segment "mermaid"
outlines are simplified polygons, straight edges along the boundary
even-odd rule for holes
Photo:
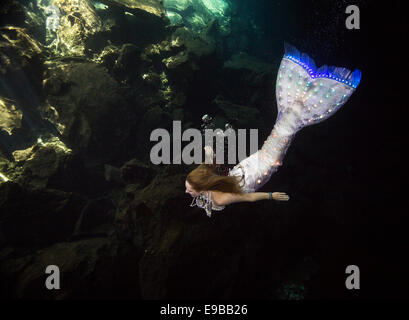
[[[210,146],[205,147],[206,160],[187,175],[185,183],[186,190],[193,198],[191,206],[197,206],[204,209],[210,218],[213,210],[220,211],[230,204],[240,202],[252,202],[265,199],[281,201],[289,201],[289,196],[282,192],[257,192],[281,166],[285,154],[296,133],[303,128],[323,121],[334,115],[349,98],[359,85],[361,78],[361,71],[357,69],[353,72],[345,68],[324,65],[317,69],[313,60],[305,53],[300,52],[292,45],[285,43],[285,52],[280,65],[276,81],[277,116],[274,127],[262,146],[259,150],[240,162],[229,171],[227,176],[219,175],[215,170],[213,150]]]

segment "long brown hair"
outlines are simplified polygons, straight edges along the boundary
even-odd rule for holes
[[[238,178],[234,176],[223,176],[216,174],[215,170],[213,165],[202,163],[188,174],[186,179],[188,182],[197,192],[211,190],[233,193],[242,194],[244,193],[240,187]]]

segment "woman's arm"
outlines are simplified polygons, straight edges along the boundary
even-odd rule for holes
[[[213,200],[216,205],[221,206],[228,205],[233,203],[242,202],[253,202],[261,200],[269,200],[269,193],[265,192],[244,193],[244,194],[229,193],[216,191],[211,191]],[[280,201],[285,201],[289,200],[289,196],[282,192],[273,192],[273,199]]]

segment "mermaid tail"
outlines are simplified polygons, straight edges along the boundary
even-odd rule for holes
[[[278,113],[274,127],[260,150],[243,160],[230,171],[229,175],[241,177],[240,183],[244,192],[254,192],[263,186],[278,169],[292,140],[297,132],[307,126],[316,124],[325,120],[334,115],[349,98],[359,85],[361,78],[361,70],[356,70],[352,72],[345,68],[325,65],[317,69],[313,60],[306,53],[301,53],[294,47],[285,42],[285,53],[282,59],[276,82],[276,93]]]

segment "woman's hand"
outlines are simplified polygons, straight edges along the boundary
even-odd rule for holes
[[[206,146],[204,147],[205,153],[210,153],[208,154],[213,153],[213,150],[211,146]]]
[[[272,195],[273,199],[279,201],[287,201],[289,200],[289,196],[286,193],[282,192],[273,192]]]
[[[211,146],[206,146],[204,147],[205,153],[205,163],[208,164],[213,164],[214,162],[214,157],[213,150]]]

